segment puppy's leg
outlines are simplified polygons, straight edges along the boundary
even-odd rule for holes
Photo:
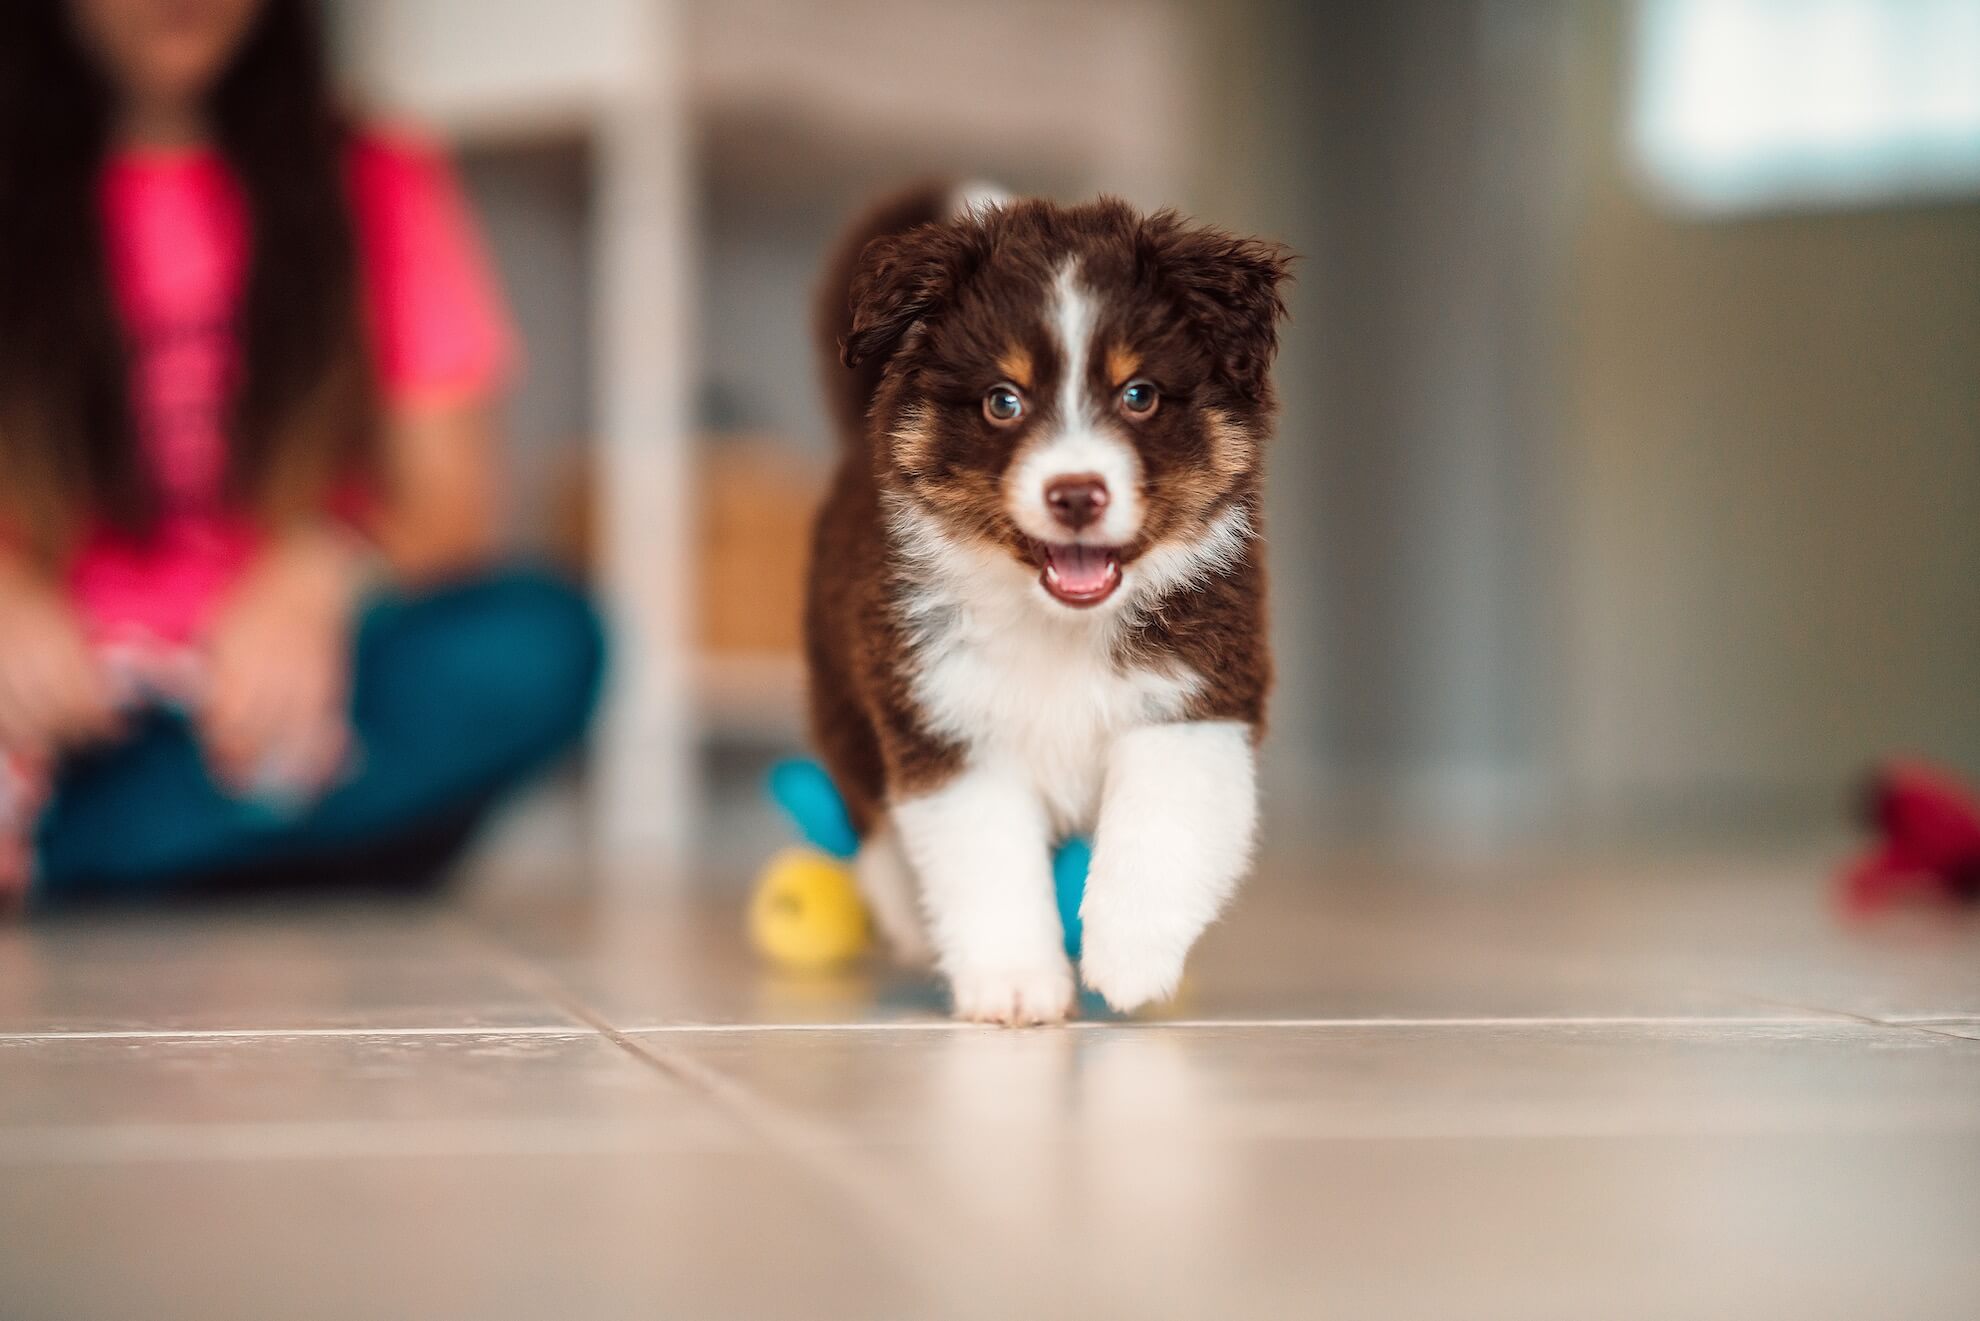
[[[1081,910],[1084,928],[1081,968],[1082,979],[1121,1012],[1174,994],[1191,947],[1234,890],[1249,864],[1257,817],[1254,751],[1249,725],[1219,721],[1144,727],[1123,735],[1111,750],[1090,871]]]
[[[934,953],[920,907],[915,878],[891,822],[885,819],[863,839],[855,861],[856,877],[876,923],[898,962],[918,968],[933,963]]]
[[[959,1018],[1019,1025],[1064,1019],[1076,989],[1055,905],[1049,858],[1049,825],[1040,798],[1023,776],[983,766],[963,771],[937,790],[893,805],[892,815],[907,857],[919,878],[938,960],[950,983]]]

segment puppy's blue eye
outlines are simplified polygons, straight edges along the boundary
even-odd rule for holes
[[[1120,397],[1121,405],[1127,412],[1139,415],[1145,415],[1153,411],[1157,403],[1158,395],[1155,387],[1150,382],[1138,380],[1130,383],[1123,389]]]
[[[1023,397],[1010,386],[998,386],[991,389],[984,397],[983,408],[986,417],[994,423],[1013,423],[1022,416],[1024,409]]]

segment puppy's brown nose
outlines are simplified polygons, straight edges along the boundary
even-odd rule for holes
[[[1046,486],[1045,499],[1055,519],[1070,530],[1077,531],[1089,526],[1100,518],[1109,503],[1109,494],[1104,481],[1096,474],[1087,473],[1064,476],[1053,479]]]

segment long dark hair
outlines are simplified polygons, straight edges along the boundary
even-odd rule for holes
[[[86,513],[138,537],[155,526],[159,500],[131,420],[129,351],[110,285],[98,205],[99,176],[114,139],[117,93],[78,43],[64,0],[5,0],[0,5],[0,508],[47,553],[58,553]],[[228,498],[274,522],[298,514],[369,457],[376,397],[365,353],[353,224],[343,182],[347,128],[329,89],[319,12],[313,0],[268,0],[207,98],[216,144],[244,191],[252,253],[235,326],[240,354],[229,423]]]

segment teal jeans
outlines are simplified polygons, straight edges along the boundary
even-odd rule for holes
[[[552,577],[521,571],[496,574],[427,594],[381,598],[362,614],[354,645],[351,713],[356,749],[351,770],[327,795],[312,804],[284,806],[232,797],[215,785],[184,718],[162,711],[145,716],[127,740],[74,760],[63,769],[37,830],[38,876],[32,900],[38,908],[94,900],[143,900],[203,892],[353,883],[394,885],[430,882],[457,853],[490,807],[580,739],[593,710],[604,666],[605,640],[597,614],[583,595]]]

